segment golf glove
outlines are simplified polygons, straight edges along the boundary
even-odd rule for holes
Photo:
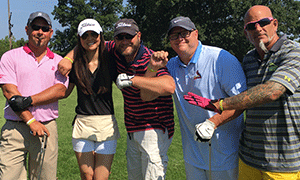
[[[116,82],[116,84],[119,89],[123,89],[123,88],[132,86],[132,81],[129,79],[132,79],[134,76],[135,75],[131,76],[126,75],[128,74],[122,73],[118,75]]]
[[[188,92],[188,95],[184,95],[184,99],[190,103],[190,104],[198,106],[204,109],[216,112],[220,114],[221,114],[221,111],[216,108],[212,103],[219,101],[217,100],[213,100],[202,97],[195,94],[191,92]]]
[[[25,97],[17,95],[12,96],[8,101],[8,105],[9,104],[13,111],[17,112],[22,111],[31,106],[32,106],[32,100],[31,96]]]
[[[196,131],[195,130],[194,140],[200,142],[207,142],[212,138],[215,128],[214,130],[215,124],[213,122],[207,119],[206,120],[206,121],[202,123],[200,123],[195,125]]]

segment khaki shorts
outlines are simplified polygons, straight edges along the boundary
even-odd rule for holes
[[[114,115],[77,115],[75,121],[73,129],[72,137],[75,139],[87,139],[93,141],[97,141],[97,142],[114,140],[119,139],[120,135],[117,122]]]
[[[26,161],[27,154],[29,154],[28,161],[29,179],[36,180],[37,178],[41,161],[41,144],[42,137],[37,137],[30,134],[30,128],[23,122],[19,122],[7,120],[5,124],[3,125],[1,133],[2,133],[0,141],[0,180],[27,180]],[[50,121],[41,123],[46,126],[50,133],[50,137],[48,137],[41,174],[41,179],[46,180],[56,180],[57,167],[58,147],[57,125],[55,120]]]

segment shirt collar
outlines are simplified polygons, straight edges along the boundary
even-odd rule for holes
[[[29,47],[27,42],[23,47],[24,51],[28,54],[29,54],[33,53],[31,49]],[[47,56],[51,59],[55,58],[54,57],[54,53],[47,47],[47,52],[46,56]]]
[[[270,51],[274,52],[278,51],[283,44],[284,41],[287,40],[287,35],[285,34],[279,38],[275,43],[270,50]]]
[[[198,42],[198,45],[196,50],[191,60],[190,59],[190,63],[195,63],[193,64],[197,63],[198,60],[201,52],[202,50],[202,44],[199,40]]]
[[[188,64],[192,63],[195,64],[196,64],[199,58],[200,54],[202,51],[202,45],[201,41],[198,41],[198,45],[196,50],[193,56]],[[185,67],[188,66],[183,63],[182,62],[179,57],[178,55],[178,59],[180,63],[180,65]]]

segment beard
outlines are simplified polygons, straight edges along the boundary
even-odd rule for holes
[[[259,46],[265,53],[267,53],[270,51],[266,48],[266,45],[264,44],[269,44],[272,40],[276,34],[275,34],[271,37],[269,37],[266,33],[267,39],[268,37],[268,42],[267,43],[263,43],[262,39],[261,41],[260,39]]]
[[[259,45],[260,48],[266,53],[270,52],[269,51],[266,47],[262,40],[260,40]]]

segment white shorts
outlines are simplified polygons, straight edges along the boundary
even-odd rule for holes
[[[98,154],[115,154],[116,152],[117,140],[106,141],[98,142],[93,141],[85,139],[76,139],[72,138],[73,150],[76,152],[91,152],[93,151]]]

